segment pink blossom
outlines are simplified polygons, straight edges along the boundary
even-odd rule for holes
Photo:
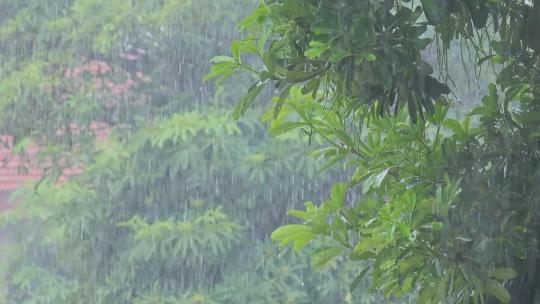
[[[110,72],[112,70],[111,68],[106,62],[100,61],[100,72],[103,74]]]
[[[102,79],[98,78],[95,78],[94,81],[94,88],[99,89],[103,87],[103,83]]]
[[[89,62],[85,65],[86,70],[92,74],[92,75],[96,75],[98,74],[100,70],[100,66],[99,61],[95,60],[93,60]]]
[[[120,53],[119,57],[130,61],[134,61],[139,59],[139,56],[135,55],[136,54],[124,53]]]
[[[73,70],[72,75],[73,77],[77,77],[81,75],[82,73],[82,69],[79,67],[75,67]]]
[[[66,68],[64,72],[64,77],[69,78],[72,76],[72,69],[70,68]]]

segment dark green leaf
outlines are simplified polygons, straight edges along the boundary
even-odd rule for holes
[[[352,293],[357,288],[359,284],[367,273],[370,267],[367,267],[361,271],[359,275],[356,276],[350,285],[349,291]]]

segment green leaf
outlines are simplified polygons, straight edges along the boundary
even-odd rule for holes
[[[501,64],[504,60],[502,56],[498,55],[494,55],[493,57],[492,55],[491,62],[494,64]]]
[[[356,276],[350,285],[349,291],[352,293],[354,291],[365,276],[370,268],[371,267],[367,267],[361,271],[359,275]]]
[[[450,119],[446,119],[443,123],[443,126],[453,131],[455,134],[462,135],[466,134],[465,130],[463,128],[459,122],[457,120],[448,118]]]
[[[486,284],[486,289],[487,293],[494,296],[502,303],[509,303],[511,299],[511,297],[508,291],[500,284],[494,280],[489,280]]]
[[[279,97],[276,106],[274,107],[274,111],[273,116],[275,120],[277,118],[282,107],[285,101],[288,96],[290,91],[293,86],[293,84],[289,84],[284,88]]]
[[[369,53],[365,55],[366,61],[371,62],[376,61],[377,58],[375,54]]]
[[[241,115],[242,116],[253,101],[258,95],[264,87],[264,83],[258,82],[253,85],[250,88],[247,95],[245,96],[241,102],[236,105],[233,111],[233,118],[235,119],[239,119]]]
[[[406,223],[398,223],[397,226],[399,230],[406,238],[410,238],[411,237],[411,233],[410,228]]]
[[[489,60],[495,57],[497,55],[490,55],[483,57],[478,60],[477,64],[478,66],[482,65],[485,61]]]
[[[489,83],[488,88],[489,94],[483,97],[482,99],[482,103],[484,106],[492,111],[499,111],[499,97],[497,92],[497,88],[494,83]]]
[[[240,61],[240,42],[236,40],[231,43],[231,52],[233,56],[236,61]]]
[[[421,0],[422,7],[424,11],[427,20],[433,25],[438,25],[443,23],[447,20],[448,16],[448,12],[444,9],[439,6],[440,1],[436,0]]]
[[[450,92],[448,85],[441,83],[436,79],[430,76],[426,76],[425,79],[425,93],[430,97],[433,99],[440,97],[438,96],[449,94]]]
[[[532,112],[527,112],[522,114],[518,116],[520,121],[524,124],[535,125],[540,124],[540,111],[530,111]]]
[[[213,65],[211,69],[211,73],[205,75],[203,79],[204,81],[221,76],[220,79],[223,79],[233,74],[238,66],[239,65],[235,62],[226,61],[218,63],[217,63]],[[219,79],[218,81],[215,82],[219,82]]]
[[[341,61],[341,60],[349,55],[346,51],[340,49],[336,49],[331,55],[329,59],[331,61],[336,63]]]
[[[367,193],[368,192],[373,188],[379,188],[387,175],[390,169],[391,168],[388,168],[375,175],[372,175],[368,178],[366,180],[363,185],[363,190],[362,188],[363,193]]]
[[[348,188],[348,186],[344,183],[338,183],[333,186],[331,196],[331,201],[325,203],[325,206],[330,207],[336,210],[342,207],[344,203],[346,196]]]
[[[310,226],[298,224],[292,224],[277,228],[271,235],[271,239],[275,241],[279,241],[280,248],[286,246],[289,244],[294,243],[294,250],[298,251],[307,245],[315,236],[315,234],[311,232],[313,228]]]
[[[301,92],[303,94],[307,94],[310,92],[312,92],[312,98],[315,99],[318,92],[319,86],[320,88],[321,79],[317,78],[315,78],[310,80],[309,80],[302,89]]]
[[[353,252],[360,254],[368,252],[374,252],[376,253],[380,251],[386,244],[386,236],[375,236],[373,237],[365,238],[360,241],[354,248]]]
[[[272,135],[280,135],[288,132],[292,130],[297,129],[301,127],[306,125],[305,123],[301,122],[277,122],[275,123],[274,123],[270,126],[269,131]]]
[[[417,112],[416,103],[414,99],[415,98],[409,97],[407,101],[407,105],[412,124],[416,124],[417,120]]]
[[[286,77],[289,81],[296,82],[301,82],[309,80],[314,77],[314,74],[310,72],[302,71],[289,71],[286,76]]]
[[[305,51],[304,55],[310,59],[314,59],[318,57],[330,48],[330,46],[324,43],[317,41],[311,41],[309,44],[310,48],[306,51]]]
[[[235,59],[231,57],[222,55],[218,56],[216,56],[211,59],[210,62],[214,64],[217,64],[227,62],[236,63]]]
[[[272,51],[269,51],[264,53],[262,58],[263,60],[263,62],[270,73],[273,74],[276,72],[276,67],[278,64],[276,60],[276,56],[275,55]]]
[[[502,280],[511,280],[517,277],[517,271],[516,271],[512,268],[506,267],[502,267],[504,268],[496,268],[490,275],[491,277]]]
[[[316,253],[313,257],[312,262],[312,266],[316,268],[322,267],[324,266],[331,260],[342,253],[344,249],[343,247],[328,247],[330,248],[325,248]]]

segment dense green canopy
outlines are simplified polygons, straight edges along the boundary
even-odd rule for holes
[[[347,182],[335,185],[331,198],[320,205],[307,202],[305,211],[289,211],[300,223],[277,228],[272,237],[283,245],[293,244],[296,251],[319,239],[327,245],[312,256],[318,265],[344,255],[351,259],[369,262],[368,269],[358,269],[358,281],[367,273],[373,276],[373,286],[388,296],[418,292],[418,303],[538,303],[540,299],[540,209],[537,185],[540,181],[539,133],[540,129],[540,66],[540,1],[429,0],[413,1],[375,1],[267,0],[240,24],[247,32],[245,39],[231,44],[232,57],[216,56],[210,77],[225,77],[237,70],[244,70],[258,79],[235,109],[236,118],[243,114],[264,86],[272,85],[281,91],[266,117],[273,133],[282,134],[299,128],[311,138],[323,138],[328,146],[314,152],[328,160],[328,167],[342,166],[355,170]],[[497,76],[478,106],[462,117],[456,117],[451,90],[462,90],[453,83],[448,53],[456,40],[461,44],[463,62],[473,61],[478,74],[489,70]],[[243,54],[259,57],[263,65],[246,66]],[[429,49],[437,49],[438,62],[428,62],[423,54]]]

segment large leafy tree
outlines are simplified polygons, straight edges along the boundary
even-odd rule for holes
[[[341,255],[370,262],[370,267],[359,271],[358,279],[371,272],[374,287],[389,295],[401,296],[417,290],[419,303],[509,303],[540,303],[539,200],[537,190],[539,176],[540,74],[539,41],[540,5],[538,1],[432,1],[373,1],[267,0],[239,25],[247,31],[246,39],[232,43],[231,56],[216,56],[210,77],[226,77],[239,69],[252,74],[256,81],[234,111],[237,117],[243,114],[264,86],[272,85],[280,91],[266,117],[272,131],[279,135],[298,128],[310,137],[322,137],[329,145],[315,153],[328,160],[328,166],[344,165],[354,171],[348,182],[336,184],[329,200],[319,205],[307,202],[305,211],[290,211],[291,215],[300,219],[300,223],[279,228],[272,236],[283,245],[293,244],[297,251],[317,239],[323,239],[327,248],[318,251],[312,259],[323,263]],[[459,40],[481,72],[490,68],[496,77],[478,106],[464,117],[453,117],[453,100],[448,94],[461,88],[453,86],[447,55],[454,40]],[[438,64],[428,63],[421,54],[429,48],[437,49]],[[247,65],[242,53],[261,58],[261,65]]]

